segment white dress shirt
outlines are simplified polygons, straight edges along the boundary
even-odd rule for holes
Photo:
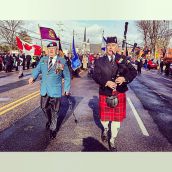
[[[112,56],[108,55],[109,61],[111,61]],[[114,60],[115,58],[115,56],[113,55]]]
[[[56,61],[57,57],[57,55],[53,57],[52,60],[52,67],[53,67]],[[49,65],[50,58],[52,57],[49,57],[48,63]]]

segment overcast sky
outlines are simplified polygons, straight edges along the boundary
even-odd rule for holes
[[[73,21],[75,20],[65,21],[42,21],[44,20],[39,21],[35,20],[36,21],[25,21],[25,25],[23,27],[35,32],[39,34],[28,32],[31,36],[35,37],[40,38],[38,26],[38,24],[43,27],[48,27],[54,29],[58,37],[60,33],[60,35],[62,42],[66,42],[66,44],[68,44],[72,43],[72,41],[73,29],[75,32],[75,41],[76,45],[78,45],[83,42],[84,36],[84,31],[86,26],[87,34],[87,39],[89,39],[90,43],[101,43],[103,30],[104,30],[104,35],[105,37],[110,36],[117,36],[117,37],[120,42],[123,38],[125,22],[126,22],[125,20],[81,20]],[[135,25],[135,21],[127,21],[127,22],[129,22],[128,26],[127,39],[132,45],[135,42],[139,43],[138,44],[142,43],[141,35],[140,34],[137,30],[136,26]],[[40,44],[40,40],[33,39],[33,42],[36,43]],[[45,46],[48,42],[44,42]]]

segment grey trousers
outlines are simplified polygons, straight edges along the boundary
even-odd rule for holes
[[[61,98],[58,98],[50,97],[47,95],[45,96],[41,96],[41,108],[46,116],[48,120],[48,121],[50,124],[50,130],[54,131],[55,129],[56,131],[57,124],[58,114],[60,106],[60,102]]]

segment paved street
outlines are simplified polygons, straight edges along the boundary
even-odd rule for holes
[[[80,151],[85,152],[108,152],[108,145],[103,143],[100,138],[101,129],[102,127],[98,115],[98,86],[92,79],[88,78],[86,72],[81,72],[81,78],[75,78],[72,82],[72,96],[69,101],[72,101],[72,109],[70,109],[68,101],[66,97],[62,97],[62,108],[60,109],[59,130],[56,139],[49,141],[49,134],[45,128],[46,119],[39,106],[40,104],[39,87],[40,85],[39,80],[31,86],[26,83],[30,75],[31,70],[28,71],[25,71],[25,76],[19,80],[16,72],[8,74],[1,72],[0,77],[0,151],[55,151],[76,152]],[[143,152],[147,151],[151,152],[160,151],[172,151],[172,88],[172,80],[169,76],[168,78],[157,73],[157,71],[148,71],[142,70],[142,74],[135,79],[130,85],[127,94],[127,117],[123,123],[119,132],[117,140],[117,148],[118,152]],[[78,121],[77,125],[74,120],[73,111]]]

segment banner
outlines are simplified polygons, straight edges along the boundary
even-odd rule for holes
[[[73,38],[73,46],[72,47],[73,57],[71,61],[71,66],[73,70],[75,70],[79,68],[80,68],[81,64],[81,62],[76,52],[74,40],[74,35]]]
[[[16,36],[16,40],[17,44],[19,50],[23,52],[21,53],[25,53],[27,55],[28,54],[29,55],[40,56],[42,52],[42,48],[38,45],[31,44],[27,43],[26,42],[21,40],[20,38]]]
[[[40,29],[41,39],[45,39],[59,41],[60,40],[56,35],[55,31],[53,29],[44,27],[39,27]]]

